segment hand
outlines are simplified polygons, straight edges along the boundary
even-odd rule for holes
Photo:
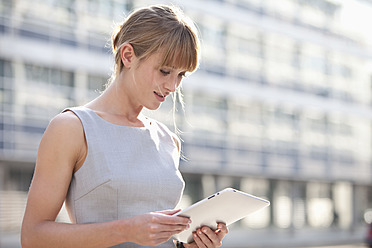
[[[216,230],[214,231],[208,227],[205,226],[200,229],[197,229],[193,234],[194,242],[193,242],[189,244],[184,244],[185,248],[212,248],[219,247],[222,245],[222,241],[225,236],[228,232],[228,229],[224,223],[219,223]]]
[[[130,221],[130,230],[131,230],[129,235],[134,241],[130,241],[144,246],[155,246],[167,241],[174,235],[179,233],[189,228],[190,220],[185,217],[175,216],[171,216],[181,210],[163,210],[165,211],[154,212],[133,217]]]

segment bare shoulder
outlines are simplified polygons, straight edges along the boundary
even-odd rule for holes
[[[82,131],[83,129],[80,119],[71,111],[66,111],[64,112],[59,114],[54,117],[51,121],[48,127],[55,129],[67,129],[70,131]]]
[[[85,145],[85,139],[84,132],[82,124],[80,120],[74,113],[70,111],[66,111],[55,116],[50,122],[43,136],[42,140],[40,144],[39,151],[45,151],[49,152],[52,147],[54,151],[54,156],[58,156],[58,153],[62,153],[73,160],[77,159]]]
[[[67,139],[71,139],[75,142],[79,139],[83,139],[84,137],[84,132],[82,124],[80,120],[74,113],[70,111],[66,111],[66,112],[61,113],[54,117],[50,122],[44,135],[50,136],[49,135],[57,136],[60,141]]]

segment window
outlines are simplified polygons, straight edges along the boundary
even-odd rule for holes
[[[13,70],[11,61],[0,59],[0,77],[5,77],[12,78],[13,76]]]
[[[25,64],[26,79],[31,82],[36,83],[40,83],[57,85],[64,86],[73,87],[74,85],[74,73],[69,71],[66,71],[56,68],[45,67],[37,65],[31,64]]]
[[[0,103],[12,103],[14,100],[13,83],[13,69],[12,64],[11,62],[6,60],[0,59]],[[3,105],[3,109],[6,109],[5,105]]]
[[[88,75],[88,89],[92,91],[99,92],[100,92],[104,91],[108,82],[108,78],[100,75]]]
[[[202,20],[202,22],[198,24],[201,30],[202,46],[202,56],[200,68],[208,72],[220,75],[221,76],[226,74],[226,62],[223,58],[225,57],[226,49],[226,29],[224,24],[219,19],[207,17]]]

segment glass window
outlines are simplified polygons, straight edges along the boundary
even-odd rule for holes
[[[289,182],[283,181],[276,181],[275,184],[273,196],[273,205],[272,203],[273,211],[273,220],[275,225],[280,228],[287,228],[291,226],[292,218],[292,213],[293,207],[290,193],[291,191],[291,186]]]
[[[0,2],[0,14],[3,16],[7,16],[11,14],[12,12],[12,8],[14,7],[15,3],[13,0],[3,0],[1,1]]]
[[[293,226],[296,228],[303,228],[306,224],[306,184],[303,182],[292,182],[292,187],[293,207],[294,208],[293,215]]]
[[[7,60],[0,59],[0,77],[9,77],[9,78],[13,77],[13,70],[11,61],[7,61]]]
[[[53,68],[51,68],[49,72],[50,73],[50,77],[51,83],[57,85],[73,87],[74,85],[74,75],[72,72],[64,71],[59,69]]]
[[[329,56],[323,48],[319,46],[308,43],[303,43],[300,48],[301,50],[301,56],[300,60],[301,64],[301,68],[304,70],[308,70],[322,74],[325,74],[328,67],[327,66],[328,58]]]
[[[328,131],[328,116],[325,114],[324,113],[307,110],[305,114],[304,112],[305,119],[304,117],[304,123],[308,129],[309,130],[313,132],[315,132],[324,133]]]
[[[265,75],[269,83],[279,85],[283,87],[292,87],[293,83],[297,80],[298,76],[297,69],[293,65],[293,61],[295,56],[296,48],[296,44],[293,40],[288,37],[284,35],[270,33],[264,34],[264,54],[265,60],[264,67]]]
[[[253,27],[246,26],[234,24],[228,27],[227,46],[227,62],[226,60],[228,74],[234,77],[241,79],[245,81],[249,80],[255,82],[261,82],[261,77],[263,65],[263,60],[262,37],[260,33],[257,28]]]
[[[220,58],[225,58],[226,48],[226,29],[223,24],[219,19],[210,17],[205,17],[202,22],[198,23],[201,32],[202,44],[202,57],[200,67],[202,70],[206,70],[207,72],[214,73],[220,75],[226,75],[226,61]]]
[[[57,85],[64,86],[73,87],[74,85],[74,73],[69,71],[65,71],[60,69],[55,68],[45,67],[33,64],[25,64],[25,67],[26,79],[31,82],[36,84],[40,83]]]
[[[228,41],[233,40],[232,44],[228,43],[233,46],[229,47],[230,50],[258,57],[262,57],[262,44],[261,40],[262,40],[260,31],[257,28],[235,24],[228,27]]]
[[[262,11],[262,1],[258,0],[235,0],[234,2],[238,7],[242,7],[250,10],[256,12],[261,13]]]
[[[237,114],[236,119],[239,122],[244,122],[242,123],[249,122],[253,122],[259,124],[261,123],[261,114],[262,108],[261,104],[254,102],[249,102],[243,105],[233,105],[232,108],[236,113]]]
[[[185,183],[185,188],[181,201],[180,207],[183,209],[200,200],[204,198],[202,180],[202,176],[197,174],[190,174],[184,173],[183,176]]]
[[[35,82],[39,82],[48,83],[50,80],[49,76],[49,72],[47,68],[36,65],[30,64],[26,64],[25,67],[26,78],[28,81]]]
[[[334,201],[333,218],[333,224],[340,227],[344,229],[348,229],[352,223],[353,215],[353,200],[354,202],[353,195],[353,187],[350,183],[344,182],[337,182],[332,188]],[[357,206],[358,204],[354,204]]]
[[[9,188],[7,190],[27,191],[29,188],[31,181],[33,172],[31,171],[33,170],[26,169],[22,169],[18,168],[15,166],[10,166],[9,170],[9,178],[7,179],[8,183],[7,184]]]
[[[323,183],[319,183],[313,182],[315,183],[308,183],[307,188],[307,202],[308,222],[311,227],[328,227],[332,224],[334,217],[334,213],[333,204],[331,198],[331,188],[329,184]]]
[[[294,126],[299,117],[298,116],[294,111],[288,108],[277,106],[275,110],[274,117],[275,115],[275,123],[283,123],[292,126]]]
[[[205,22],[199,24],[199,26],[201,30],[201,34],[204,42],[217,48],[224,49],[225,49],[226,37],[226,31],[222,24],[218,25],[216,25],[212,24],[215,22],[206,20]]]
[[[88,10],[91,14],[95,15],[99,14],[100,15],[107,16],[111,16],[113,11],[113,1],[111,0],[88,0]]]
[[[266,12],[273,16],[285,19],[293,19],[295,15],[296,16],[298,8],[297,5],[297,1],[295,0],[283,0],[279,1],[275,0],[265,0],[264,3]]]
[[[269,187],[269,183],[266,179],[242,178],[240,189],[243,191],[268,200]],[[255,228],[255,229],[267,227],[270,223],[270,208],[265,208],[253,214],[248,216],[242,220],[242,224],[250,228]]]
[[[337,163],[345,165],[351,166],[355,164],[355,160],[353,151],[346,149],[337,149],[332,152],[332,160]]]
[[[328,10],[324,4],[327,1],[319,0],[308,1],[306,0],[300,0],[301,9],[300,13],[300,17],[301,21],[307,24],[315,27],[322,28],[326,26],[327,22],[327,14],[324,12]]]
[[[321,161],[327,161],[328,159],[328,148],[323,146],[316,146],[314,145],[310,147],[310,158],[314,160]]]
[[[54,3],[55,5],[63,8],[70,12],[72,12],[75,7],[75,0],[57,0],[59,1],[54,1]]]
[[[88,89],[92,91],[95,91],[100,92],[104,91],[108,82],[108,78],[100,75],[88,75]]]

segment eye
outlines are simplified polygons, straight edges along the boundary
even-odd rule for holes
[[[160,72],[165,75],[169,75],[170,73],[171,72],[163,69],[160,69]]]

